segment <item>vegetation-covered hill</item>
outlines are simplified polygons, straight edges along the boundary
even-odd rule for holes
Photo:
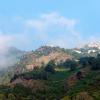
[[[4,83],[0,85],[0,100],[100,100],[100,60],[99,49],[95,48],[86,48],[66,50],[67,49],[62,49],[58,47],[49,47],[45,46],[47,47],[42,47],[38,49],[35,51],[27,52],[23,55],[20,57],[20,61],[13,66],[8,68],[4,73],[1,73],[1,77],[3,77],[3,81],[1,82]],[[93,52],[94,49],[98,51]],[[92,50],[91,52],[88,50]]]
[[[23,74],[32,78],[26,80],[24,75],[24,79],[21,81],[19,80],[18,82],[18,76],[12,83],[2,86],[0,86],[0,98],[7,98],[5,99],[11,100],[12,97],[14,100],[82,100],[80,99],[87,100],[99,100],[100,98],[100,71],[87,69],[88,68],[77,68],[76,70],[72,71],[60,71],[60,70],[55,72],[54,74],[50,73],[48,75],[48,79],[38,79],[38,77],[39,74],[32,72]],[[76,73],[80,70],[84,72],[84,70],[88,70],[85,74],[84,73],[85,77],[81,79],[80,79],[75,78]],[[36,75],[37,77],[31,77],[32,75]],[[4,99],[0,99],[2,100]],[[16,83],[17,82],[19,83]]]

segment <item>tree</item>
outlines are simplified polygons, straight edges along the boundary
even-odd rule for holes
[[[83,73],[80,71],[79,70],[76,74],[77,79],[81,80],[83,77]]]
[[[77,65],[78,64],[74,61],[71,62],[70,70],[73,71],[76,69]]]
[[[97,57],[86,57],[80,58],[80,65],[81,63],[83,67],[87,66],[88,64],[92,70],[95,70],[100,69],[100,55],[97,55]]]
[[[49,61],[45,68],[45,71],[48,72],[54,73],[55,71],[55,63],[52,59],[51,61]]]
[[[78,65],[76,61],[72,60],[66,60],[64,64],[68,69],[69,67],[71,71],[75,70],[77,65]]]
[[[92,70],[99,70],[100,68],[100,54],[98,54],[96,58],[94,57],[90,57],[88,61],[90,65]]]
[[[80,57],[79,63],[84,67],[85,67],[89,64],[88,59],[89,61],[90,57],[82,57],[81,59]]]
[[[100,59],[98,58],[96,58],[92,64],[92,67],[90,67],[94,70],[99,70],[100,68]]]

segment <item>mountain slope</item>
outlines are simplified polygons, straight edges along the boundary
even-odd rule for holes
[[[1,55],[0,57],[2,58],[2,55],[4,59],[0,59],[2,60],[0,61],[3,62],[4,62],[2,67],[6,69],[6,70],[1,73],[1,76],[7,76],[5,77],[3,77],[3,81],[10,78],[7,78],[10,77],[17,73],[22,73],[28,71],[32,71],[35,67],[40,68],[42,66],[46,65],[50,60],[54,60],[57,65],[58,63],[58,65],[69,59],[73,59],[77,61],[82,57],[90,56],[94,56],[95,57],[100,51],[98,48],[88,47],[90,46],[85,46],[82,48],[65,49],[64,48],[56,47],[47,46],[43,46],[37,49],[38,50],[25,52],[19,50],[15,48],[8,48],[4,54],[0,54]],[[2,63],[0,63],[1,65]]]
[[[97,69],[93,69],[93,67],[100,68],[100,55],[96,56],[99,52],[99,49],[95,48],[86,47],[86,48],[64,49],[56,47],[47,47],[45,46],[40,48],[35,51],[26,52],[25,54],[21,56],[20,61],[13,66],[8,68],[2,75],[4,77],[2,81],[6,81],[6,83],[3,87],[1,84],[0,89],[0,94],[5,96],[6,95],[7,100],[9,97],[9,95],[17,99],[22,100],[26,99],[33,100],[46,100],[44,99],[51,100],[81,100],[79,99],[88,100],[99,100],[100,98],[100,94],[99,96],[100,90],[99,92],[100,82],[100,69],[96,70]],[[77,62],[78,64],[76,65],[75,63],[75,69],[70,71],[66,64],[66,68],[64,70],[63,66],[57,67],[59,66],[56,66],[59,70],[55,70],[55,72],[53,73],[47,72],[46,73],[45,66],[41,66],[45,63],[45,65],[51,60],[55,61],[55,64],[57,65],[59,62],[59,64],[69,59],[73,61],[73,60]],[[86,59],[85,58],[86,63],[84,67],[80,61],[79,61],[81,57],[85,57],[89,59]],[[96,52],[94,52],[88,53],[89,50],[91,50],[94,49],[98,51]],[[89,56],[93,56],[95,57],[90,57],[90,59]],[[53,66],[55,69],[55,65],[53,65]],[[70,66],[72,65],[70,64],[69,64]]]

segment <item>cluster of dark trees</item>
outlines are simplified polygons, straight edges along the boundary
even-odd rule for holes
[[[87,66],[91,66],[89,67],[93,70],[99,70],[100,68],[100,54],[98,54],[97,57],[86,57],[80,58],[80,65],[81,63],[83,67]]]
[[[31,71],[33,72],[29,72],[17,75],[16,74],[11,78],[10,83],[14,82],[17,78],[28,80],[33,79],[37,80],[38,79],[47,80],[48,78],[48,73],[45,71]]]
[[[50,60],[52,61],[49,61],[47,65],[46,65],[44,69],[46,72],[55,73],[55,68],[56,66],[54,60]]]
[[[89,67],[93,70],[97,70],[100,69],[100,54],[99,54],[95,57],[81,57],[79,60],[79,62],[74,60],[67,60],[64,62],[59,64],[59,66],[67,68],[70,68],[71,71],[73,71],[78,67],[76,66],[82,65],[82,67],[91,66]]]
[[[71,71],[74,71],[78,65],[78,62],[74,60],[66,60],[63,64],[63,66],[67,67],[65,68],[70,68]]]
[[[60,62],[57,66],[57,67],[62,68],[68,68],[72,71],[74,71],[77,67],[79,65],[78,61],[73,60],[75,59],[70,60],[72,59],[68,59],[64,62]]]
[[[37,79],[35,80],[40,79],[47,80],[48,78],[48,73],[53,73],[51,74],[55,73],[55,66],[56,66],[54,61],[52,60],[48,62],[48,64],[40,69],[36,69],[30,72],[28,72],[21,74],[16,75],[18,74],[13,74],[15,75],[11,78],[10,83],[11,83],[17,79],[17,78],[26,79],[24,80]]]
[[[58,65],[56,65],[54,60],[49,61],[49,63],[45,66],[44,70],[47,72],[55,73],[55,68],[57,67],[70,68],[71,71],[73,71],[77,68],[78,64],[78,62],[74,60],[69,60],[71,59],[64,61],[66,62],[61,63]]]

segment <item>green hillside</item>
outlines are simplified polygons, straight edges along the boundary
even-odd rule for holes
[[[34,69],[30,70],[25,70],[25,64],[26,64],[24,60],[27,60],[27,58],[23,59],[23,56],[22,58],[18,64],[15,64],[18,66],[13,66],[4,71],[6,73],[1,73],[1,77],[2,75],[4,77],[0,86],[0,100],[100,100],[100,56],[99,54],[96,56],[81,56],[80,59],[75,59],[73,56],[73,59],[66,59],[65,61],[57,63],[55,59],[50,60],[47,64],[42,64],[42,66],[40,67],[35,67]],[[29,53],[27,53],[24,57],[28,56],[28,58],[32,59],[33,55]],[[48,54],[46,52],[46,57],[50,54],[51,54],[52,51],[50,50]],[[64,50],[62,54],[66,52]],[[18,70],[18,73],[16,73],[16,70]],[[57,55],[59,54],[57,50]],[[19,73],[19,69],[20,67],[20,71]],[[57,57],[59,58],[60,59],[58,55]],[[24,67],[24,72],[23,70]]]

